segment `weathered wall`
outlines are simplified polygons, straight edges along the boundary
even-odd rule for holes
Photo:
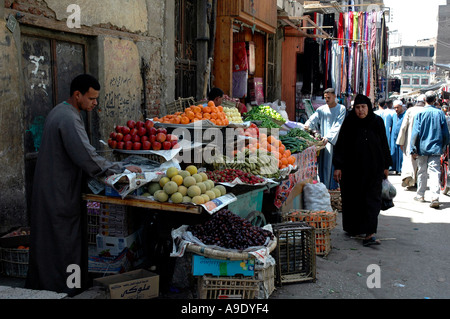
[[[10,225],[19,225],[24,223],[26,219],[24,196],[24,171],[23,148],[23,128],[22,121],[23,113],[21,105],[20,84],[18,69],[20,69],[19,64],[20,59],[17,42],[17,34],[13,34],[6,28],[6,24],[4,20],[0,20],[0,137],[0,222],[0,233],[7,231]]]
[[[70,4],[75,4],[80,6],[81,10],[81,24],[87,26],[91,26],[103,24],[110,24],[131,32],[146,32],[148,27],[148,14],[146,0],[129,0],[125,1],[109,0],[96,1],[88,0],[79,0],[75,1],[71,0],[44,0],[50,9],[54,11],[58,20],[63,20],[67,19],[67,9]]]
[[[10,13],[14,14],[18,11],[23,15],[18,24],[15,37],[6,29],[4,19],[0,19],[0,130],[2,138],[0,142],[0,227],[0,234],[14,226],[27,225],[27,197],[24,167],[24,140],[25,130],[23,126],[24,108],[22,99],[24,80],[21,62],[20,32],[22,25],[40,30],[78,34],[86,38],[88,45],[87,52],[88,72],[98,77],[102,87],[98,108],[90,116],[90,131],[93,145],[106,157],[113,159],[110,151],[99,142],[100,139],[107,141],[109,134],[116,124],[126,123],[127,119],[140,119],[157,116],[164,111],[164,104],[174,100],[174,0],[163,1],[155,0],[129,0],[125,1],[107,0],[98,1],[78,0],[0,0],[0,16],[7,18]],[[71,13],[66,10],[73,2],[81,7],[81,28],[68,29],[66,22]]]

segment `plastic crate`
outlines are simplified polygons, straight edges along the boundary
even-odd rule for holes
[[[198,277],[197,287],[198,291],[198,299],[255,299],[259,289],[260,280],[250,277],[245,278],[233,277],[217,277],[205,275],[206,276]]]
[[[27,277],[29,258],[29,249],[19,249],[5,248],[1,248],[0,251],[1,261],[4,274],[8,276],[21,278],[25,278]]]
[[[306,223],[302,222],[290,222],[286,223],[273,224],[274,233],[277,238],[277,246],[275,250],[274,257],[276,261],[276,285],[280,286],[285,283],[312,281],[316,281],[316,264],[315,241],[315,229]]]

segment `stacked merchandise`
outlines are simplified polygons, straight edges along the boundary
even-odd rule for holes
[[[92,202],[88,202],[88,227],[89,243],[95,246],[95,252],[91,251],[89,258],[89,271],[104,274],[114,274],[123,272],[129,270],[133,263],[139,259],[142,253],[141,235],[141,231],[136,231],[128,207],[123,205],[115,205]]]

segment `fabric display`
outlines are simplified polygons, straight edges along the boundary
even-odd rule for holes
[[[359,12],[351,11],[340,13],[336,20],[334,14],[328,14],[312,13],[308,16],[320,27],[331,27],[322,29],[333,38],[329,39],[317,38],[313,39],[309,38],[305,39],[304,58],[304,76],[302,94],[311,94],[320,95],[323,90],[333,87],[338,94],[349,95],[363,94],[372,99],[375,97],[376,89],[381,86],[383,82],[378,83],[378,70],[384,67],[388,58],[388,43],[386,23],[383,12]],[[321,31],[314,29],[307,33],[317,34]],[[320,62],[315,59],[318,50],[320,54]]]

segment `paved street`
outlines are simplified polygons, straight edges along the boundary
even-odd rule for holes
[[[450,259],[448,246],[450,238],[450,197],[440,194],[441,208],[437,210],[429,207],[430,202],[429,193],[425,194],[426,203],[419,203],[413,200],[416,191],[405,191],[401,185],[401,179],[399,175],[390,175],[389,179],[397,189],[397,195],[394,201],[395,207],[380,214],[377,238],[382,240],[381,246],[363,247],[361,239],[347,237],[342,229],[341,214],[338,214],[338,225],[332,232],[331,244],[333,248],[327,257],[318,257],[316,261],[317,271],[317,282],[311,283],[287,284],[278,289],[272,294],[271,298],[294,299],[425,299],[445,299],[450,298],[450,278],[449,269]],[[372,279],[373,270],[368,271],[368,266],[374,264],[379,265],[381,288],[368,288],[367,284],[368,278]]]

